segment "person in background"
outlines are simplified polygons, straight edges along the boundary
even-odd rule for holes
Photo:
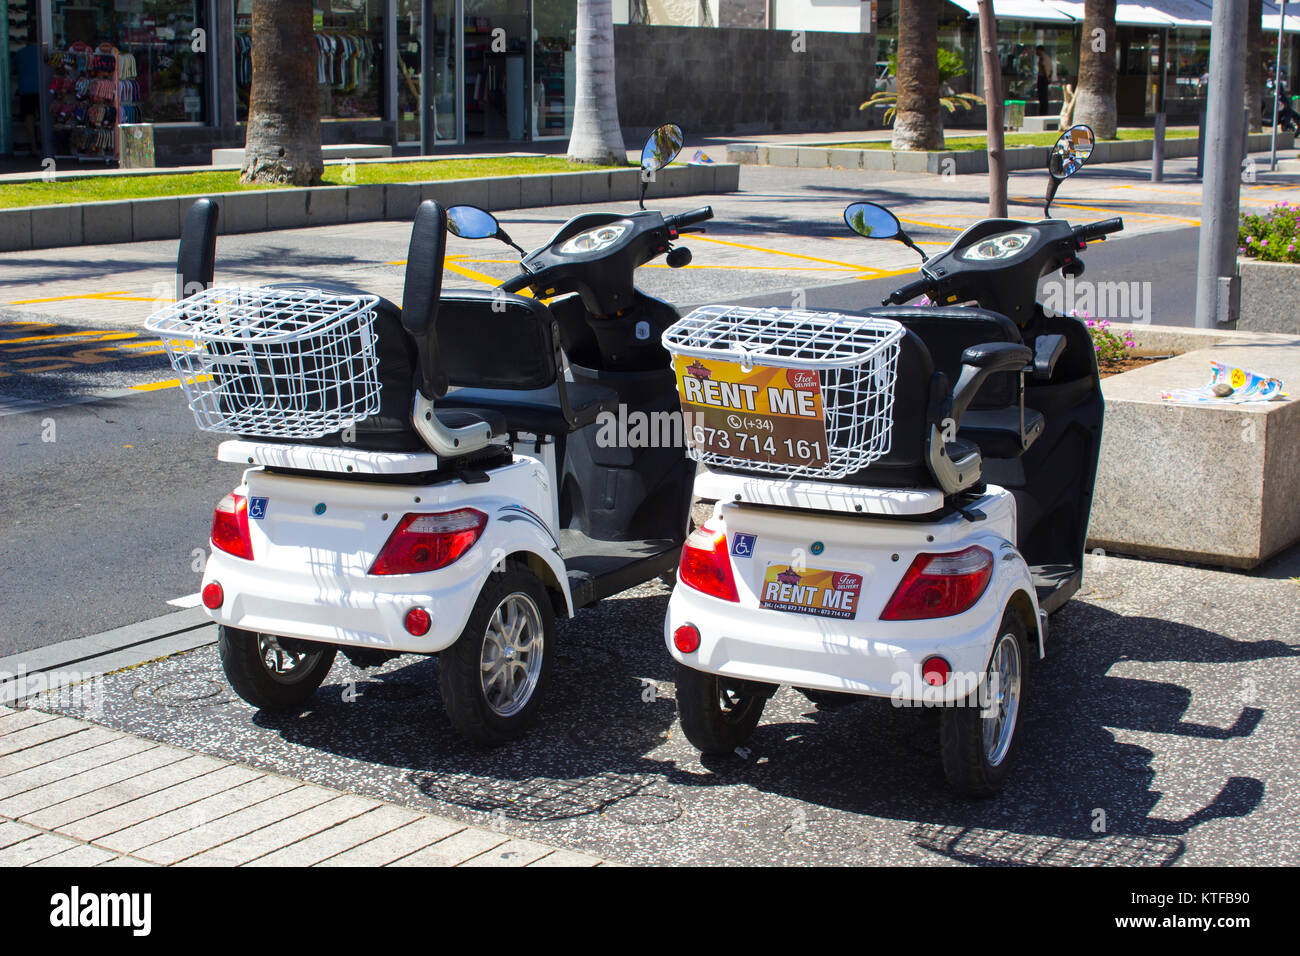
[[[1054,69],[1052,61],[1043,46],[1039,44],[1036,48],[1037,70],[1037,89],[1039,104],[1039,115],[1047,115],[1049,108],[1049,87]]]
[[[40,53],[38,46],[29,43],[20,50],[16,56],[20,112],[27,135],[28,147],[33,155],[41,155],[44,151],[41,143],[40,88],[41,84]]]

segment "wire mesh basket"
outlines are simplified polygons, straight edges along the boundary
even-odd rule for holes
[[[692,457],[707,464],[751,472],[811,479],[836,479],[855,472],[890,452],[895,378],[903,327],[894,320],[829,312],[711,305],[699,307],[664,331],[661,342],[674,357],[687,425],[688,450]],[[773,381],[751,372],[756,369],[803,370],[800,376],[786,370],[784,381],[811,394],[819,393],[826,448],[813,457],[795,454],[798,443],[787,438],[753,440],[746,430],[756,426],[779,435],[791,416],[770,414],[766,418],[780,421],[775,427],[763,424],[765,415],[747,416],[743,410],[717,415],[688,400],[687,377],[712,378],[719,367],[704,362],[734,363],[754,383]],[[729,382],[712,394],[725,396],[727,385],[740,397],[747,385]],[[802,439],[811,448],[815,437]]]
[[[269,437],[311,439],[335,433],[379,411],[379,388],[375,327],[377,295],[343,294],[308,288],[211,288],[187,297],[149,316],[145,328],[160,334],[172,367],[177,373],[198,428],[207,431]]]

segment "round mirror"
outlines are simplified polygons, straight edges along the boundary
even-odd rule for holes
[[[844,212],[844,220],[851,230],[858,234],[868,238],[885,239],[897,237],[901,231],[901,225],[892,212],[877,204],[866,202],[858,202],[849,205]]]
[[[477,207],[468,205],[458,205],[447,209],[448,231],[458,237],[466,239],[475,239],[492,238],[499,233],[499,224],[493,215]]]
[[[684,138],[681,128],[672,124],[666,124],[653,131],[643,147],[640,164],[642,169],[649,171],[656,171],[669,165],[682,149]]]
[[[1090,156],[1094,143],[1094,133],[1087,125],[1075,125],[1061,134],[1049,155],[1049,170],[1051,175],[1058,179],[1064,179],[1072,175],[1080,169]]]

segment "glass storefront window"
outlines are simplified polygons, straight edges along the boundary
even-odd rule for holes
[[[321,120],[373,120],[382,118],[384,102],[383,41],[385,21],[385,0],[318,0],[315,9],[315,32],[317,44],[317,84]],[[252,0],[236,0],[235,19],[235,71],[238,121],[246,122],[252,72],[251,57],[251,30]]]
[[[1196,102],[1205,98],[1209,79],[1209,58],[1210,34],[1208,30],[1174,29],[1169,31],[1169,55],[1167,59],[1169,71],[1166,80],[1166,111],[1179,112],[1188,108],[1195,108]]]
[[[203,122],[208,120],[206,85],[207,72],[206,53],[194,50],[195,43],[194,30],[206,28],[205,17],[206,4],[198,0],[53,0],[51,7],[51,50],[58,55],[79,43],[97,49],[104,43],[119,50],[119,80],[133,84],[123,90],[131,95],[121,98],[119,121],[154,123]]]
[[[967,22],[967,14],[952,4],[941,4],[938,27],[938,42],[940,47],[956,55],[957,59],[949,62],[960,62],[961,73],[947,77],[943,81],[948,91],[955,93],[972,91],[975,80],[976,34]],[[898,0],[877,0],[877,60],[874,70],[874,84],[872,89],[866,91],[865,99],[877,91],[896,92],[896,79],[889,71],[896,69],[897,43],[899,19]]]
[[[998,49],[1002,67],[1003,94],[1005,98],[1037,102],[1038,97],[1037,88],[1038,66],[1036,48],[1041,45],[1052,63],[1054,76],[1049,87],[1051,99],[1060,99],[1060,81],[1068,77],[1071,82],[1076,81],[1078,72],[1077,47],[1074,28],[1047,27],[1027,21],[998,21]]]
[[[528,0],[463,0],[465,65],[464,70],[465,138],[524,140],[529,127],[529,84],[526,77],[526,64],[528,45]]]
[[[455,0],[432,0],[433,20],[429,25],[424,20],[425,3],[421,0],[398,0],[396,31],[398,80],[397,85],[397,140],[399,145],[421,144],[430,133],[436,142],[454,142],[458,137],[455,81],[459,39],[455,34]],[[421,109],[428,111],[429,129],[422,128]],[[423,50],[427,42],[432,49]]]
[[[571,133],[575,96],[576,58],[575,50],[576,4],[571,0],[534,0],[534,101],[532,135],[533,139],[549,137],[566,137]]]

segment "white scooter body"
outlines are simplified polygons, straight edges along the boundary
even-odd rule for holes
[[[694,669],[737,679],[867,696],[890,697],[901,704],[956,702],[972,695],[986,672],[1003,615],[1009,604],[1018,607],[1030,628],[1041,619],[1028,567],[1015,546],[1015,501],[1010,493],[994,485],[966,508],[967,514],[983,513],[984,520],[972,521],[956,511],[937,521],[901,520],[896,516],[926,506],[924,493],[875,492],[826,483],[799,482],[796,496],[789,482],[759,479],[729,480],[744,491],[727,495],[729,479],[703,469],[696,490],[720,497],[707,528],[725,534],[739,602],[729,602],[679,583],[671,596],[664,628],[668,650],[676,660]],[[982,546],[994,555],[993,573],[985,592],[969,610],[954,616],[928,620],[884,621],[880,615],[917,554],[958,552],[973,545]],[[863,584],[852,616],[847,619],[759,607],[765,573],[772,564],[860,574]],[[950,663],[953,676],[941,687],[929,686],[922,678],[921,663],[936,654]],[[675,646],[673,632],[688,622],[700,631],[699,649],[686,655]],[[796,506],[798,499],[821,508],[840,508],[839,513]],[[771,502],[737,504],[732,497]],[[1043,627],[1038,626],[1040,656]]]
[[[398,653],[432,654],[447,648],[459,637],[488,576],[508,559],[526,562],[551,590],[560,594],[569,617],[575,612],[558,540],[554,445],[528,443],[521,447],[542,449],[536,456],[515,452],[511,464],[487,470],[490,481],[470,484],[457,478],[426,486],[269,472],[260,467],[248,468],[236,493],[262,504],[250,509],[249,530],[254,558],[252,562],[213,548],[202,583],[219,582],[226,596],[221,606],[207,613],[220,624],[263,634]],[[447,567],[420,574],[373,575],[367,572],[402,516],[472,507],[489,516],[482,536],[465,554]],[[383,473],[394,469],[393,457],[416,457],[436,462],[434,456],[399,456],[325,448],[229,440],[220,447],[221,460],[304,467]],[[426,609],[433,621],[428,632],[417,637],[406,630],[403,618],[414,607]]]

